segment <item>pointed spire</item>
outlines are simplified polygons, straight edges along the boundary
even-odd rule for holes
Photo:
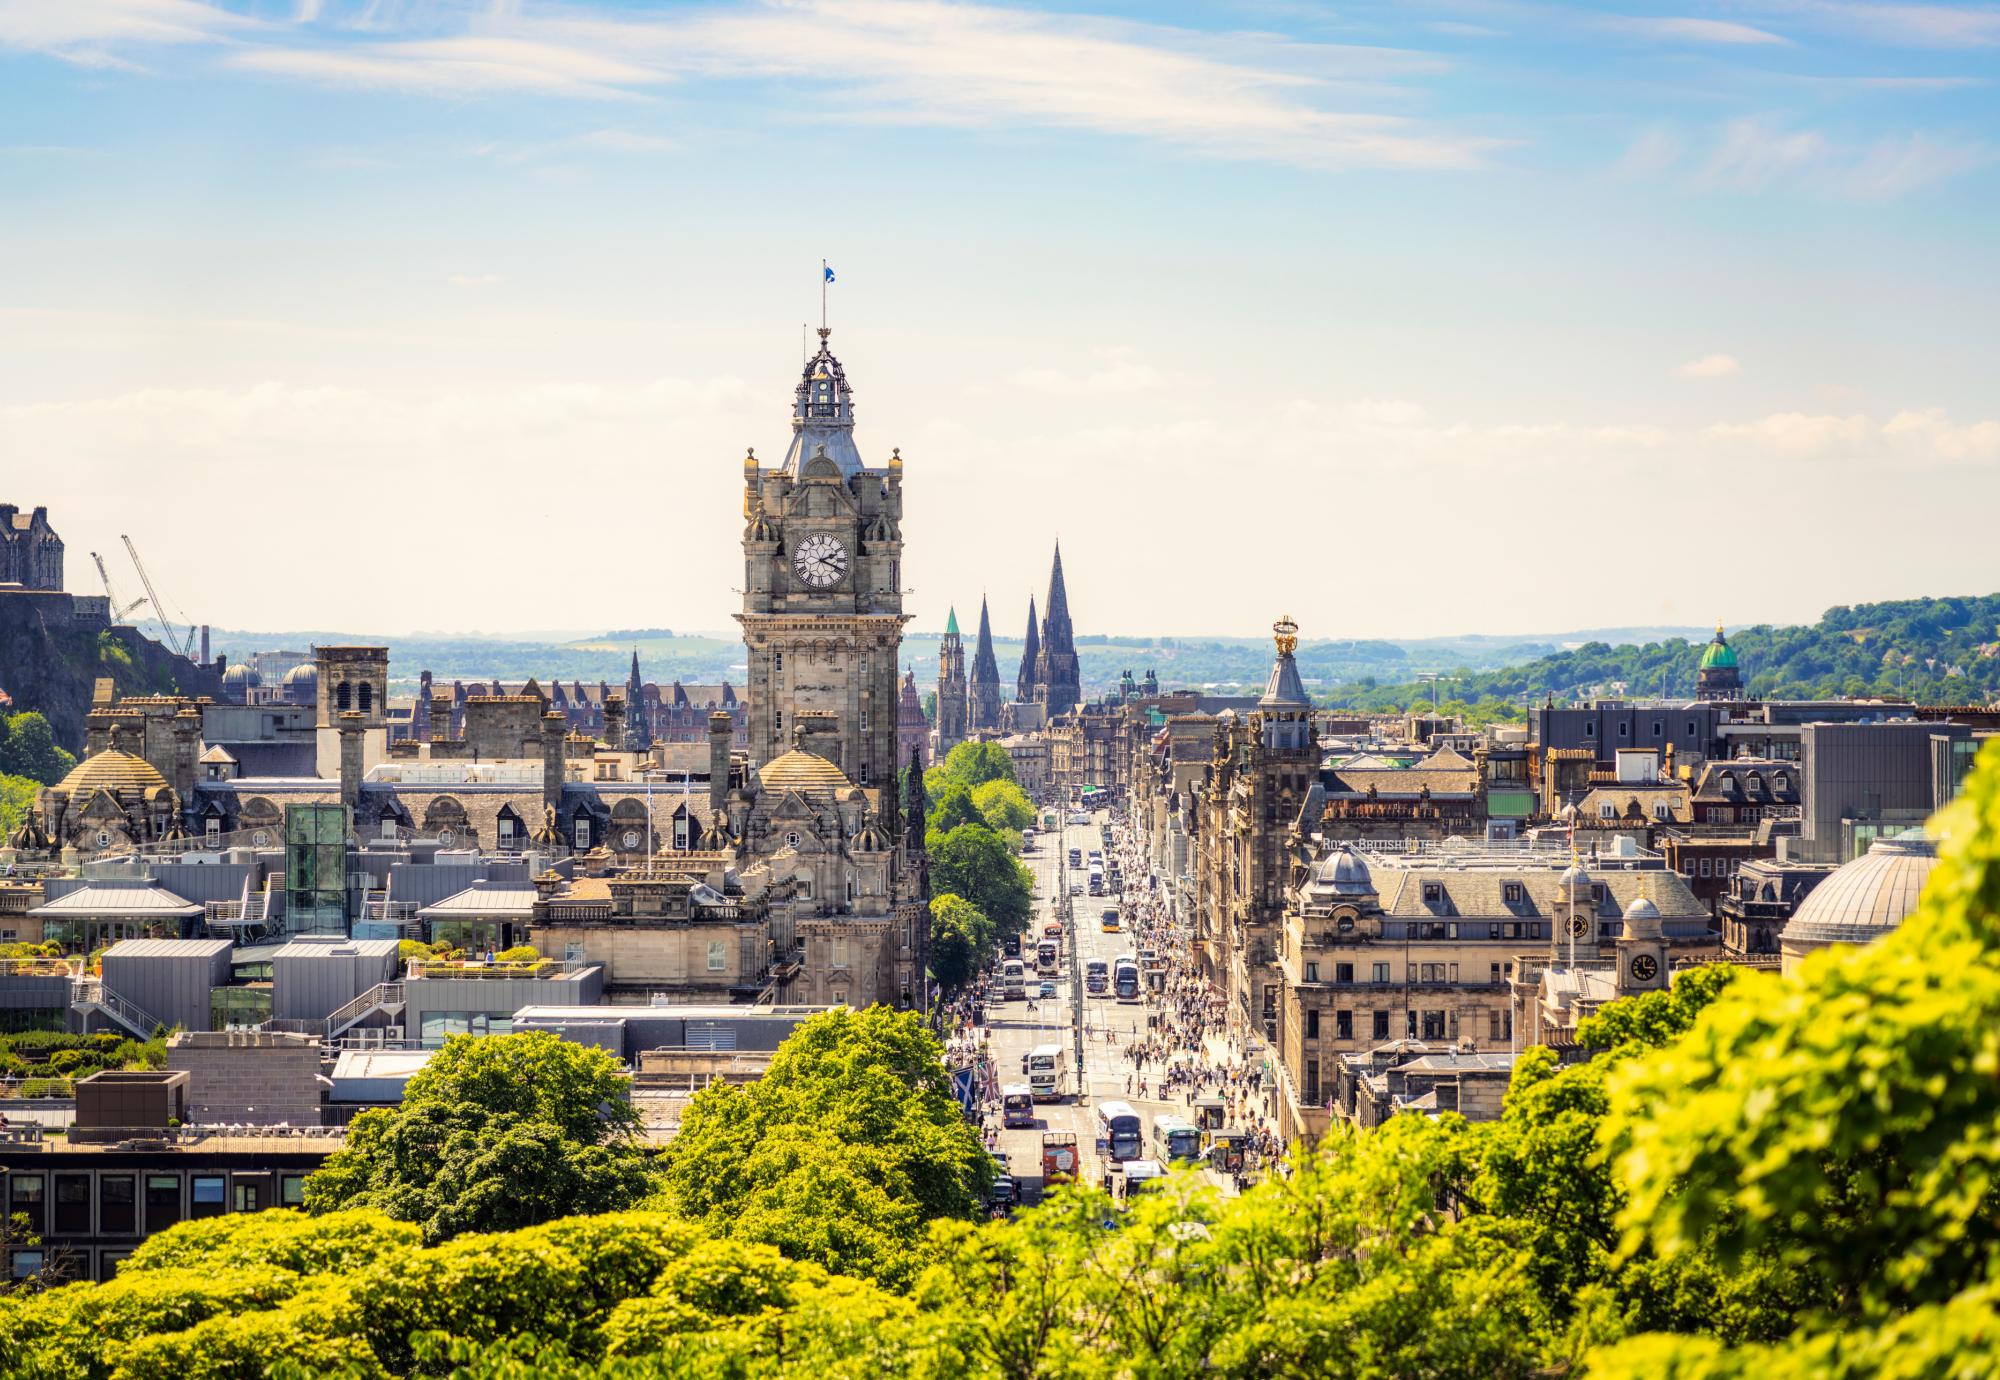
[[[1035,666],[1039,650],[1039,632],[1035,600],[1031,594],[1023,652],[1017,678],[1017,699],[1022,702],[1031,702],[1035,697]]]
[[[944,635],[951,637],[960,637],[960,630],[956,619],[955,605],[950,608],[948,619]]]
[[[982,597],[979,627],[971,679],[973,684],[991,683],[997,686],[999,679],[986,598]]]
[[[906,778],[903,822],[907,849],[913,854],[923,852],[928,804],[920,751],[912,746]]]
[[[978,637],[969,686],[968,723],[972,730],[996,730],[1000,727],[1002,694],[991,630],[988,603],[982,595]]]
[[[1047,705],[1051,717],[1075,708],[1081,699],[1079,662],[1076,654],[1058,541],[1055,550],[1035,670],[1036,698]]]

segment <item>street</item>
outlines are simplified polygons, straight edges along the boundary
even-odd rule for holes
[[[1038,833],[1034,850],[1022,856],[1036,877],[1035,916],[1023,941],[1030,1000],[986,1003],[988,1046],[1001,1085],[1026,1082],[1022,1061],[1033,1047],[1052,1043],[1062,1048],[1067,1076],[1063,1101],[1037,1103],[1037,1124],[1032,1128],[999,1130],[997,1143],[1028,1202],[1037,1200],[1041,1187],[1041,1137],[1044,1130],[1075,1133],[1084,1183],[1101,1184],[1106,1167],[1096,1152],[1096,1109],[1103,1100],[1126,1100],[1142,1118],[1147,1158],[1160,1159],[1151,1140],[1154,1118],[1166,1112],[1193,1121],[1184,1088],[1176,1090],[1171,1100],[1160,1097],[1157,1061],[1136,1072],[1124,1049],[1147,1034],[1149,1021],[1162,1011],[1158,995],[1146,990],[1140,1003],[1119,1003],[1110,991],[1089,995],[1081,977],[1091,959],[1110,965],[1119,955],[1138,952],[1138,939],[1129,927],[1113,933],[1102,930],[1102,912],[1146,896],[1147,876],[1136,870],[1126,877],[1125,895],[1073,895],[1067,921],[1063,904],[1069,884],[1087,882],[1087,866],[1066,866],[1068,850],[1076,847],[1085,861],[1094,848],[1112,854],[1101,836],[1107,813],[1095,812],[1089,825],[1067,823],[1070,810],[1057,811],[1064,824],[1058,833]],[[1042,980],[1034,972],[1035,945],[1045,924],[1053,920],[1066,923],[1054,999],[1035,996]],[[1078,1001],[1082,1003],[1082,1069],[1080,1081],[1075,1068]],[[1225,1176],[1214,1174],[1214,1181],[1227,1187]],[[1142,1083],[1150,1096],[1137,1095]],[[997,1109],[988,1120],[998,1125]]]

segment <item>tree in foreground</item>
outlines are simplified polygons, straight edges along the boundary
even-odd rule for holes
[[[965,824],[934,840],[928,847],[931,885],[934,894],[956,894],[970,903],[991,921],[997,938],[1022,931],[1032,912],[1033,878],[999,834],[981,824]]]
[[[649,1154],[635,1139],[636,1122],[619,1068],[610,1055],[541,1031],[509,1036],[453,1036],[407,1085],[401,1107],[365,1112],[352,1122],[345,1146],[306,1181],[305,1205],[314,1214],[368,1206],[421,1226],[426,1241],[443,1241],[464,1232],[517,1228],[568,1215],[620,1210],[643,1199],[655,1182]]]
[[[919,1265],[928,1222],[971,1215],[981,1200],[993,1168],[953,1096],[940,1048],[915,1014],[875,1006],[864,1011],[834,1010],[804,1022],[779,1050],[764,1078],[745,1086],[713,1084],[690,1102],[667,1157],[665,1198],[677,1211],[717,1233],[775,1245],[791,1257],[893,1284],[907,1283]]]
[[[947,990],[959,988],[976,976],[995,940],[994,929],[987,917],[973,905],[954,893],[934,897],[931,904],[930,957],[932,971]]]

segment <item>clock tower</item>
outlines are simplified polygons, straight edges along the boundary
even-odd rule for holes
[[[866,788],[892,786],[897,768],[898,672],[903,613],[901,582],[902,459],[897,451],[882,469],[865,465],[853,440],[853,395],[822,327],[818,352],[807,363],[795,393],[791,445],[782,464],[766,468],[750,453],[743,462],[745,582],[741,623],[748,658],[749,744],[752,763],[758,767],[794,747],[794,729],[803,714],[831,731],[815,731],[807,747],[833,760],[851,781]]]

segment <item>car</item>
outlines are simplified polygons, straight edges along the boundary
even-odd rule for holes
[[[1070,885],[1070,895],[1075,896],[1080,896],[1084,894],[1084,888],[1082,883],[1073,881]]]
[[[1055,982],[1045,980],[1040,983],[1038,991],[1039,998],[1047,999],[1057,997],[1057,986]]]
[[[1088,825],[1092,822],[1092,818],[1087,812],[1074,812],[1068,818],[1068,824],[1073,825]]]

